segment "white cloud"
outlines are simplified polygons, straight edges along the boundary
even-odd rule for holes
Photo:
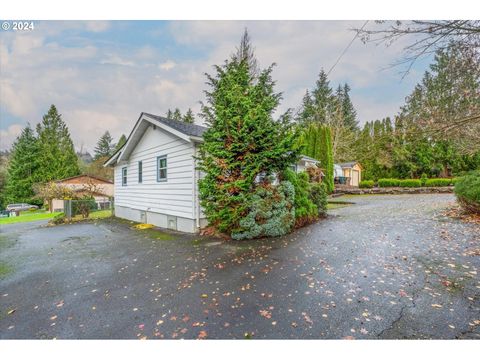
[[[0,144],[1,144],[0,148],[2,149],[6,149],[10,148],[14,141],[20,134],[24,126],[21,124],[14,124],[9,126],[6,130],[0,129]]]
[[[159,69],[167,71],[172,69],[177,65],[174,61],[170,60],[167,60],[167,61],[160,64],[159,65]]]

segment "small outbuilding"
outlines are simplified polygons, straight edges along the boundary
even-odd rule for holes
[[[361,180],[361,176],[362,168],[360,164],[355,161],[351,161],[353,162],[348,162],[336,164],[334,166],[335,179],[335,183],[345,185],[351,186],[358,187]]]

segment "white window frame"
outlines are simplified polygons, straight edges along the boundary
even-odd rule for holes
[[[127,177],[128,173],[127,171],[127,167],[125,166],[126,167],[122,167],[121,172],[122,182],[122,186],[127,186]]]
[[[168,177],[168,170],[167,172],[168,164],[167,155],[157,156],[157,182],[166,182]],[[163,170],[165,171],[165,177],[160,177],[160,171]],[[161,160],[165,160],[165,165],[164,167],[160,167],[160,164]]]

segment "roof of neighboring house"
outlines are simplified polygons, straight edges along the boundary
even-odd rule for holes
[[[90,175],[86,174],[82,174],[76,176],[65,178],[60,180],[56,180],[55,183],[59,183],[83,177],[85,177],[97,180],[105,183],[112,184],[113,184],[113,182],[109,180],[95,176]]]
[[[147,113],[142,113],[155,120],[173,128],[178,131],[190,136],[202,137],[203,133],[207,130],[207,127],[202,126],[194,124],[185,123],[185,122],[155,115]]]
[[[313,162],[317,164],[320,162],[318,160],[308,156],[304,155],[300,155],[300,159],[298,160],[301,160]]]
[[[351,168],[357,164],[359,163],[355,161],[351,161],[353,162],[348,162],[336,164],[337,165],[338,165],[343,168]]]

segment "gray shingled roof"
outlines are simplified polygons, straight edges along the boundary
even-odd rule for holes
[[[339,163],[338,165],[342,167],[343,168],[348,168],[352,167],[356,164],[358,163],[356,161],[352,161],[352,162]]]
[[[206,127],[194,124],[189,124],[181,121],[170,119],[163,117],[154,115],[147,113],[143,114],[153,119],[168,126],[189,136],[202,137],[204,132],[208,129]]]

